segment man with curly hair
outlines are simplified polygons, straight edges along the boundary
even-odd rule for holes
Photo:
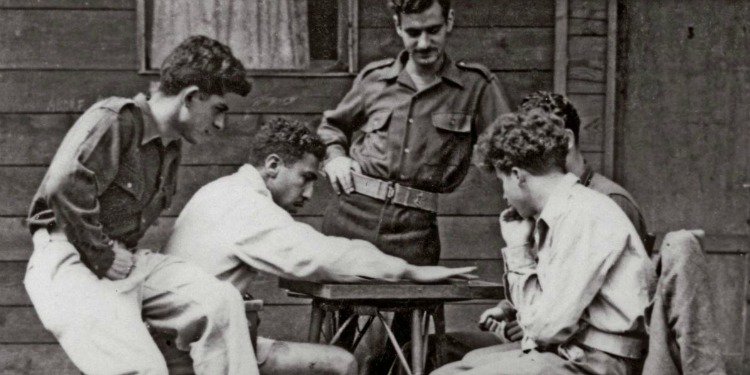
[[[94,104],[76,121],[63,140],[33,200],[28,217],[34,248],[24,280],[26,289],[43,325],[52,332],[75,365],[86,374],[168,374],[165,360],[153,340],[146,325],[177,334],[176,345],[183,350],[190,350],[196,374],[257,374],[240,294],[228,283],[221,282],[187,262],[137,247],[138,242],[160,213],[170,205],[175,191],[182,138],[190,143],[199,143],[224,127],[227,93],[246,95],[251,90],[244,67],[227,46],[207,37],[195,36],[187,39],[168,56],[161,67],[160,87],[149,97],[141,94],[131,99],[112,97]]]
[[[583,185],[608,196],[618,204],[628,217],[636,229],[648,252],[652,251],[653,241],[648,232],[644,218],[640,209],[631,194],[618,184],[604,176],[595,172],[591,166],[586,162],[580,149],[580,140],[579,136],[581,121],[575,106],[568,98],[562,95],[545,91],[538,91],[526,96],[522,101],[519,110],[521,112],[528,112],[535,109],[540,109],[558,116],[563,120],[564,127],[568,137],[568,152],[565,165],[567,171],[576,175]]]
[[[311,197],[321,161],[325,154],[325,147],[321,139],[300,122],[279,118],[262,125],[250,145],[249,163],[243,166],[234,174],[220,178],[204,186],[192,197],[178,217],[168,243],[164,251],[191,261],[222,280],[229,281],[243,293],[254,294],[253,281],[260,271],[287,278],[317,281],[352,282],[371,279],[388,280],[438,281],[451,277],[466,277],[473,267],[451,269],[438,266],[414,266],[399,258],[384,254],[369,242],[323,235],[307,224],[295,221],[291,214],[297,212]],[[339,347],[277,341],[260,337],[258,341],[257,353],[261,373],[274,374],[357,374],[357,364],[352,355]]]
[[[519,112],[526,113],[539,110],[560,117],[568,139],[568,151],[565,161],[565,171],[570,172],[577,176],[583,185],[608,196],[623,210],[633,224],[650,255],[653,242],[647,231],[640,209],[630,194],[622,187],[604,176],[593,171],[592,167],[586,163],[579,146],[579,131],[581,122],[577,111],[572,102],[565,96],[545,91],[537,91],[523,98],[519,107]],[[465,354],[472,350],[489,347],[485,352],[511,350],[519,348],[523,332],[515,318],[515,307],[507,300],[503,300],[496,306],[486,310],[479,316],[478,324],[481,331],[465,331],[449,332],[446,336],[444,359],[448,362],[460,360]],[[431,340],[425,369],[433,369],[437,361],[434,340]]]
[[[466,355],[463,360],[442,367],[432,374],[637,374],[642,364],[646,350],[645,311],[653,294],[655,270],[633,225],[617,204],[606,196],[583,186],[574,174],[565,172],[568,138],[560,118],[542,109],[533,109],[527,112],[502,116],[480,140],[480,150],[484,152],[486,162],[502,182],[504,195],[510,206],[500,217],[501,232],[506,244],[502,250],[505,273],[506,294],[517,310],[517,318],[523,333],[521,349],[502,352],[477,350]]]

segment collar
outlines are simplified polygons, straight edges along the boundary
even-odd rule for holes
[[[393,64],[384,73],[380,78],[382,80],[391,80],[398,77],[399,81],[413,87],[414,86],[411,78],[404,68],[409,58],[409,54],[406,50],[402,50],[399,54]],[[437,75],[444,79],[449,81],[463,88],[464,86],[460,71],[456,65],[447,54],[444,54],[443,63]]]
[[[148,98],[144,93],[140,93],[133,98],[135,103],[141,111],[144,125],[141,146],[153,140],[160,137],[160,135],[156,121],[148,103]]]
[[[584,162],[584,171],[580,178],[582,185],[588,187],[590,184],[595,172],[594,171],[592,167],[587,163]]]
[[[579,183],[578,177],[571,173],[567,173],[562,179],[552,192],[549,197],[536,222],[543,220],[548,225],[558,216],[565,211],[567,197],[574,186]]]
[[[239,168],[235,175],[241,179],[242,179],[243,183],[248,185],[256,192],[269,198],[271,198],[271,193],[268,189],[260,173],[253,165],[249,164],[245,164]]]

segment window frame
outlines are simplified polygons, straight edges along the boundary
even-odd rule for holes
[[[248,69],[248,75],[255,77],[337,77],[357,75],[358,69],[358,22],[359,0],[338,0],[339,4],[338,35],[338,52],[339,58],[338,63],[346,63],[346,70],[327,72],[323,71],[303,70],[299,71],[268,69]],[[138,73],[144,75],[159,75],[159,69],[149,66],[149,57],[148,50],[150,45],[147,15],[147,0],[137,0],[136,7],[136,16],[137,30],[136,41],[138,57]],[[317,61],[328,61],[326,60],[313,60]]]

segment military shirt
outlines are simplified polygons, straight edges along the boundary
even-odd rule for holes
[[[173,141],[164,145],[158,131],[157,126],[144,95],[138,95],[134,99],[120,98],[109,98],[95,104],[79,118],[64,138],[34,198],[29,212],[28,221],[32,234],[36,229],[56,226],[64,230],[68,239],[80,253],[82,261],[99,277],[104,277],[114,258],[111,240],[119,240],[130,248],[135,247],[147,229],[170,204],[176,189],[176,176],[180,158],[181,140]]]
[[[452,191],[462,182],[470,166],[473,147],[478,135],[500,115],[511,110],[494,74],[481,65],[461,62],[455,63],[446,54],[436,82],[419,91],[405,68],[409,53],[403,52],[395,59],[388,59],[368,64],[356,78],[351,89],[336,108],[325,112],[318,133],[329,147],[329,156],[344,155],[347,147],[350,157],[359,163],[364,174],[374,177],[433,192],[444,193]]]

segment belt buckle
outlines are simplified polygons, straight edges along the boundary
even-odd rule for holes
[[[413,204],[420,207],[422,206],[422,200],[424,197],[424,193],[421,191],[419,191],[416,195],[413,200]]]
[[[395,186],[395,182],[388,182],[387,185],[386,196],[386,200],[391,200],[395,196],[396,190]]]

